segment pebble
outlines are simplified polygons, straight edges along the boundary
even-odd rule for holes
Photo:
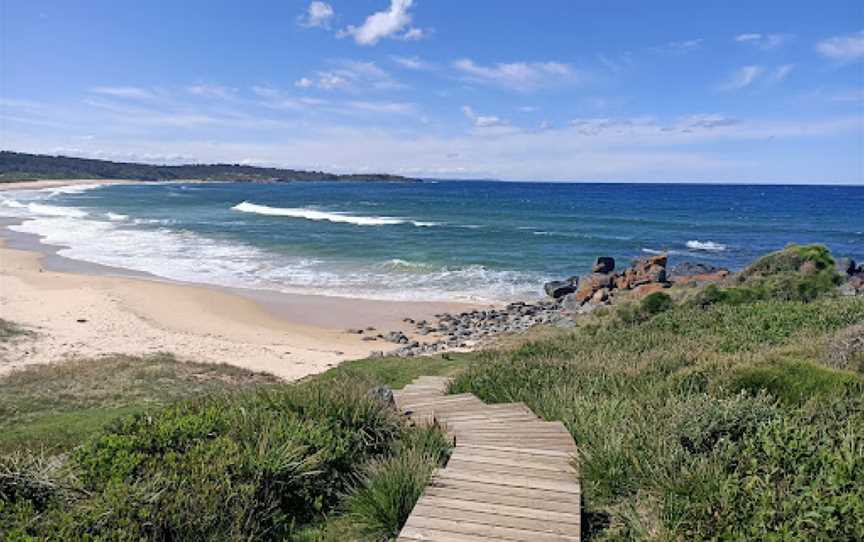
[[[391,331],[378,337],[400,346],[384,355],[391,356],[412,357],[432,354],[449,349],[474,347],[485,341],[491,340],[498,335],[524,332],[538,325],[553,325],[561,327],[569,327],[572,323],[571,319],[562,314],[560,305],[553,301],[542,301],[535,303],[515,302],[502,309],[489,309],[468,311],[456,314],[444,313],[434,315],[438,322],[418,321],[405,317],[404,322],[412,325],[417,335],[424,337],[432,336],[433,342],[422,342],[411,340],[403,331]]]

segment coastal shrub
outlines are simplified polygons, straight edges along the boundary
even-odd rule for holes
[[[826,247],[820,245],[790,246],[781,251],[775,252],[762,257],[738,275],[738,283],[735,287],[725,288],[712,284],[700,291],[693,299],[694,304],[704,307],[719,303],[734,304],[742,304],[775,299],[779,300],[809,302],[834,291],[841,282],[841,278],[835,270],[834,261]]]
[[[668,294],[661,292],[655,292],[648,295],[639,302],[635,303],[631,302],[622,304],[617,307],[615,313],[620,321],[627,324],[633,324],[644,321],[655,315],[659,314],[668,310],[674,306],[674,302]]]
[[[761,276],[767,276],[785,273],[806,271],[805,263],[811,266],[813,271],[834,270],[834,261],[829,251],[824,245],[796,245],[792,244],[782,250],[770,253],[758,259],[744,270],[739,277],[740,281],[744,282],[754,277]]]
[[[774,298],[739,304],[715,303],[702,307],[679,303],[652,317],[622,325],[621,319],[603,319],[502,349],[483,352],[454,380],[449,392],[473,392],[486,402],[522,401],[544,419],[562,421],[575,440],[584,500],[582,534],[590,540],[684,540],[859,539],[862,465],[864,379],[854,373],[825,367],[819,358],[833,337],[847,337],[840,331],[864,325],[864,299],[821,297],[808,302]],[[801,468],[816,479],[812,488],[794,465],[798,454],[811,453]],[[827,526],[822,533],[816,526],[821,522]]]
[[[444,463],[452,445],[438,427],[413,429],[404,435],[393,456],[371,462],[357,487],[347,497],[344,507],[348,518],[357,534],[368,540],[388,540],[396,537],[422,494],[434,471]]]
[[[681,445],[690,453],[701,454],[711,452],[720,444],[738,442],[746,435],[751,434],[777,415],[777,408],[770,397],[761,392],[755,395],[742,391],[738,395],[726,398],[711,397],[707,394],[697,396],[687,402],[682,410],[678,413],[676,423]]]
[[[30,331],[23,328],[19,325],[13,322],[0,318],[0,343],[11,340],[15,338],[33,334]]]
[[[79,492],[70,504],[49,506],[42,511],[31,498],[23,506],[20,499],[2,498],[4,510],[14,510],[18,529],[34,537],[60,540],[81,539],[124,540],[222,540],[286,538],[302,526],[316,523],[334,510],[370,460],[390,455],[405,429],[392,409],[368,395],[366,382],[333,380],[324,385],[313,382],[297,386],[285,386],[232,395],[215,395],[120,419],[73,451],[67,467],[78,475]]]
[[[743,390],[754,393],[766,391],[786,404],[799,405],[813,398],[828,398],[834,395],[864,393],[864,378],[850,372],[834,370],[806,361],[788,361],[781,363],[774,363],[755,366],[743,366],[735,369],[729,377],[728,387],[733,390]]]
[[[851,370],[864,374],[864,325],[856,325],[842,330],[828,340],[822,360],[828,367]]]
[[[841,400],[823,401],[809,409],[792,409],[765,424],[739,444],[718,450],[710,462],[700,464],[688,472],[682,472],[681,482],[664,493],[663,516],[681,540],[809,540],[824,541],[864,539],[864,410],[858,400],[847,397]]]

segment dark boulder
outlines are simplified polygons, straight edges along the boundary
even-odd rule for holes
[[[544,290],[548,296],[554,299],[558,299],[577,290],[579,282],[579,276],[574,276],[562,281],[551,281],[544,284]]]
[[[598,257],[592,267],[592,272],[597,273],[610,273],[614,271],[615,266],[615,262],[614,258],[610,257]]]
[[[389,406],[393,406],[395,402],[392,390],[386,386],[375,386],[368,391],[368,394],[373,398]]]
[[[856,263],[852,258],[838,258],[835,263],[837,272],[844,276],[851,276],[855,274],[857,270]]]

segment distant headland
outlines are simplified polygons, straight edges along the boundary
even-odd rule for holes
[[[266,182],[301,181],[343,181],[366,182],[374,181],[395,182],[418,182],[419,179],[387,174],[337,174],[325,172],[262,167],[238,164],[209,164],[157,165],[60,156],[40,155],[0,150],[0,182],[48,179],[122,179],[152,181],[192,180]]]

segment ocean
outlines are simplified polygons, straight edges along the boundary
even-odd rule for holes
[[[595,257],[606,254],[622,262],[668,250],[671,265],[685,261],[706,263],[738,269],[762,254],[790,243],[825,243],[835,255],[864,259],[864,186],[801,186],[519,183],[473,181],[444,181],[415,183],[232,183],[83,186],[0,192],[0,216],[24,220],[12,230],[39,235],[43,243],[60,246],[59,254],[68,258],[149,273],[168,279],[226,286],[377,299],[485,302],[538,299],[544,281],[588,272]]]

